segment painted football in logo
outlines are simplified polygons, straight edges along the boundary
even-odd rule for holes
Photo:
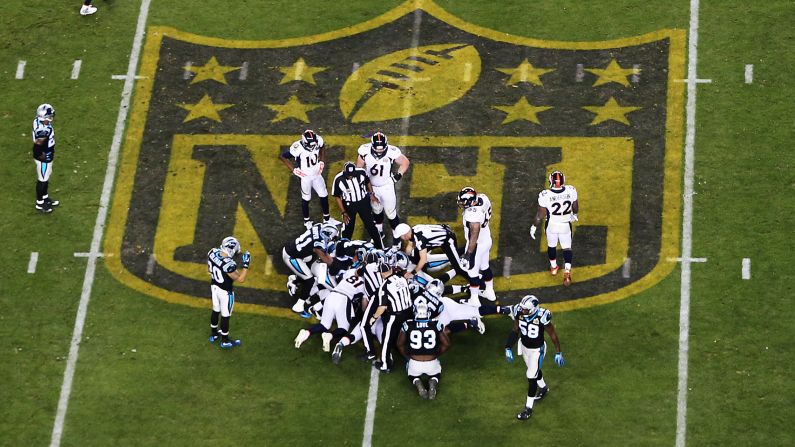
[[[343,114],[350,122],[384,121],[422,114],[442,107],[463,97],[477,82],[481,69],[481,58],[475,47],[469,44],[438,44],[398,51],[377,58],[363,65],[347,79],[340,93],[340,107]]]

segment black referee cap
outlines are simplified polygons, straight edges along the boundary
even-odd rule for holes
[[[355,172],[356,168],[354,164],[349,161],[344,164],[343,173],[344,176],[353,176]]]

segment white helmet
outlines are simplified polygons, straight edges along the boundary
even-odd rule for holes
[[[337,240],[339,235],[339,231],[335,225],[325,223],[321,225],[320,231],[320,235],[328,247],[332,243]]]
[[[532,295],[526,295],[520,301],[519,305],[522,309],[526,310],[528,314],[534,314],[538,310],[539,304],[539,300],[536,296]]]
[[[407,255],[402,251],[398,251],[393,256],[390,263],[393,269],[403,271],[407,271],[409,264],[409,259]]]
[[[45,103],[38,106],[37,111],[37,118],[41,120],[45,120],[52,121],[54,118],[55,113],[54,108],[52,105]]]
[[[234,257],[238,253],[240,252],[241,247],[239,242],[236,238],[232,236],[227,236],[229,237],[224,238],[221,244],[220,249],[227,253],[230,257]]]
[[[414,316],[416,320],[429,320],[431,315],[428,304],[427,299],[421,296],[415,299],[413,303],[413,308]]]
[[[444,285],[442,281],[434,277],[426,286],[426,292],[433,296],[437,298],[441,298],[444,293]]]

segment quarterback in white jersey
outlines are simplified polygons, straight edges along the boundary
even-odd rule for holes
[[[324,169],[325,148],[323,138],[312,130],[308,129],[303,132],[300,140],[293,143],[288,150],[281,154],[280,158],[290,171],[301,180],[302,215],[307,228],[311,226],[309,207],[312,191],[314,189],[320,200],[324,223],[329,220],[328,192],[322,173]]]
[[[365,169],[373,188],[371,199],[372,208],[377,228],[383,237],[384,212],[393,230],[401,222],[397,213],[397,203],[394,184],[400,180],[409,168],[410,162],[398,147],[388,144],[386,135],[381,132],[377,132],[371,136],[371,142],[360,146],[358,150],[357,167]],[[395,162],[399,165],[397,171],[392,172],[392,166]]]
[[[466,242],[462,263],[466,265],[470,279],[482,281],[484,287],[480,294],[491,301],[496,301],[493,285],[493,274],[489,266],[490,252],[492,240],[489,224],[492,214],[492,206],[488,197],[484,194],[478,194],[473,187],[463,187],[458,195],[458,204],[463,210],[463,223]],[[479,284],[470,284],[470,289],[473,305],[479,306],[478,293]]]
[[[556,258],[556,248],[559,242],[563,250],[564,260],[564,285],[568,286],[571,282],[572,250],[572,222],[578,221],[577,215],[579,211],[577,190],[571,185],[566,185],[563,173],[555,170],[549,177],[550,188],[539,193],[537,214],[531,229],[531,237],[535,240],[535,231],[542,218],[546,218],[546,225],[545,229],[548,243],[548,256],[550,263],[550,271],[552,275],[556,275],[559,269]]]

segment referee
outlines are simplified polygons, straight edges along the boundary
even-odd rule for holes
[[[396,346],[398,336],[404,322],[412,317],[412,301],[410,288],[404,275],[410,261],[404,253],[398,251],[392,261],[392,274],[386,278],[377,291],[374,301],[375,311],[370,318],[365,328],[372,327],[379,318],[383,317],[383,331],[380,358],[372,365],[381,372],[390,372],[394,365],[391,353],[392,348]]]
[[[350,239],[354,231],[356,215],[358,214],[362,220],[368,233],[376,248],[383,249],[383,242],[373,219],[370,202],[372,196],[372,186],[364,169],[359,169],[351,162],[346,162],[342,171],[335,176],[332,185],[332,194],[342,212],[344,226],[341,237]]]

